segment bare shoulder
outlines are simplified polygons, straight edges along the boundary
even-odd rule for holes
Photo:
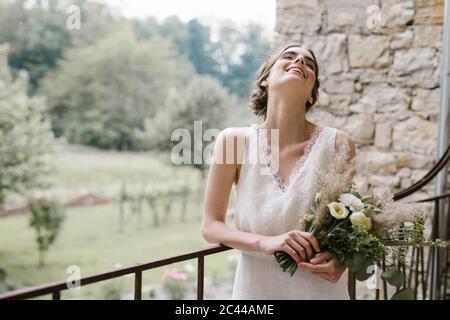
[[[246,132],[246,127],[228,127],[219,132],[219,136],[221,136],[226,139],[245,138]]]
[[[355,144],[349,134],[344,131],[337,129],[336,135],[335,148],[338,153],[345,145],[351,146],[350,147],[350,159],[354,158],[356,154],[356,148]]]
[[[246,135],[246,128],[244,127],[230,127],[223,129],[219,134],[216,139],[216,142],[221,144],[221,146],[225,144],[228,149],[232,146],[233,146],[234,151],[241,151],[238,149],[242,148],[243,142],[245,141]]]
[[[216,139],[216,144],[215,149],[217,153],[215,159],[222,162],[220,163],[234,166],[235,174],[233,182],[237,184],[239,177],[242,162],[243,162],[245,143],[247,134],[246,127],[230,127],[222,130],[219,134]]]

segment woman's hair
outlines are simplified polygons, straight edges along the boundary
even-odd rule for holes
[[[267,110],[267,105],[268,95],[266,87],[262,86],[261,83],[266,80],[273,66],[283,52],[287,49],[293,47],[303,47],[297,43],[289,43],[272,52],[258,70],[256,80],[256,88],[251,92],[249,104],[250,109],[258,116],[263,116],[266,120]],[[313,100],[311,104],[308,100],[306,103],[306,108],[305,112],[306,114],[317,101],[319,94],[318,90],[320,86],[320,80],[318,79],[319,69],[314,52],[309,49],[307,49],[311,54],[314,60],[315,74],[315,82],[313,87],[311,96]]]

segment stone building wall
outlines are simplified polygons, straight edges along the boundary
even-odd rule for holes
[[[439,106],[439,65],[442,35],[444,0],[277,0],[276,19],[276,46],[287,41],[297,41],[314,51],[321,67],[321,85],[319,102],[307,116],[311,121],[340,129],[348,133],[356,143],[358,172],[356,180],[361,190],[380,187],[388,187],[394,192],[404,189],[423,177],[436,161],[437,129],[437,114]],[[434,183],[414,196],[420,198],[434,194]]]

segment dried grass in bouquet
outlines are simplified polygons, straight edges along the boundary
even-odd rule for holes
[[[311,212],[305,214],[299,222],[300,230],[312,233],[318,241],[322,252],[327,251],[334,253],[340,261],[346,264],[350,271],[355,273],[357,279],[361,281],[368,279],[371,275],[368,271],[369,267],[377,264],[390,254],[401,260],[404,260],[405,248],[411,245],[421,246],[426,245],[434,245],[445,246],[449,244],[441,241],[426,241],[423,234],[425,205],[421,203],[414,203],[394,202],[392,193],[387,189],[377,193],[373,192],[363,196],[359,193],[353,180],[356,171],[355,158],[349,159],[350,144],[345,144],[338,152],[327,171],[315,167],[315,173],[318,185],[318,190],[311,205]],[[293,258],[285,252],[279,251],[273,254],[283,270],[293,275],[297,269],[297,265]],[[398,282],[400,276],[397,271],[390,270],[385,275],[388,281]]]

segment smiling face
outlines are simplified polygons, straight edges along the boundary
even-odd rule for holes
[[[282,51],[271,68],[265,84],[269,89],[269,95],[272,90],[282,91],[284,95],[285,93],[292,94],[301,97],[307,101],[312,97],[312,93],[316,78],[316,65],[315,60],[311,52],[304,48],[300,47],[289,47]]]
[[[279,95],[296,99],[305,103],[305,114],[315,104],[318,98],[319,94],[320,81],[319,76],[319,67],[315,56],[312,50],[304,48],[301,44],[295,42],[291,42],[280,47],[270,54],[258,70],[256,81],[256,87],[251,93],[249,106],[257,116],[263,116],[266,120],[268,97],[270,95]]]

